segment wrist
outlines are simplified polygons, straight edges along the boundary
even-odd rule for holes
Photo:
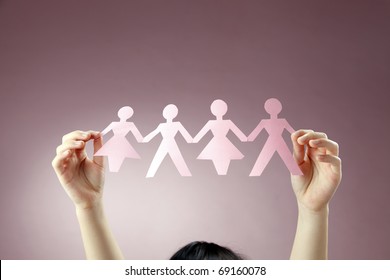
[[[87,206],[85,205],[76,205],[76,213],[79,218],[84,217],[103,217],[104,211],[103,207],[103,203],[100,201],[98,202]]]
[[[318,218],[328,218],[329,212],[329,206],[327,203],[324,207],[317,209],[314,210],[306,207],[298,202],[298,213],[300,217],[305,218],[317,219]]]
[[[86,200],[74,201],[74,205],[76,209],[81,211],[84,210],[92,210],[101,208],[103,203],[102,202],[102,197],[96,197],[98,198],[91,199],[91,201]]]

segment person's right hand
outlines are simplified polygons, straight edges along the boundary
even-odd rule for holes
[[[294,157],[298,165],[302,171],[304,175],[291,175],[293,189],[297,198],[300,210],[308,210],[314,213],[326,209],[332,197],[336,191],[341,181],[342,176],[341,165],[341,160],[339,157],[339,145],[334,141],[330,140],[326,134],[322,132],[316,132],[312,130],[298,130],[291,135],[294,149]]]
[[[104,183],[104,161],[103,157],[93,157],[93,160],[88,158],[86,152],[86,142],[94,140],[94,153],[102,147],[102,139],[100,132],[94,131],[74,131],[62,137],[62,144],[58,146],[56,151],[57,155],[52,161],[52,165],[58,177],[60,182],[68,195],[74,203],[77,208],[85,209],[92,208],[101,202]]]

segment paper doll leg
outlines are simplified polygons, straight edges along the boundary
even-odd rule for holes
[[[266,142],[249,176],[260,176],[272,157],[275,151],[275,149],[273,145],[272,145],[268,142]]]
[[[109,164],[109,168],[110,172],[118,172],[124,160],[124,157],[117,157],[109,156],[108,159]]]
[[[227,173],[230,162],[230,160],[228,159],[226,160],[213,160],[213,163],[217,172],[218,175],[226,175]]]
[[[156,153],[155,157],[154,157],[149,169],[147,173],[146,178],[154,177],[158,169],[161,164],[167,153],[168,152],[164,149],[163,149],[160,147]]]
[[[172,149],[169,153],[173,162],[175,165],[181,176],[193,176],[188,168],[187,164],[186,164],[178,147],[174,147],[176,148],[172,148]]]
[[[301,170],[296,162],[293,157],[293,156],[285,143],[284,144],[279,146],[277,151],[292,175],[303,175],[302,171]]]

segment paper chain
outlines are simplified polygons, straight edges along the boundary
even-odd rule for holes
[[[192,137],[180,122],[172,121],[178,114],[178,108],[172,104],[167,105],[163,111],[163,116],[167,122],[159,124],[155,130],[143,137],[135,125],[127,121],[134,113],[132,108],[128,106],[122,107],[118,112],[119,121],[110,123],[102,132],[102,136],[112,130],[114,135],[96,152],[94,156],[107,156],[110,172],[118,172],[125,158],[131,158],[140,159],[139,155],[127,140],[126,136],[130,131],[138,142],[147,143],[160,133],[163,139],[153,159],[146,176],[147,178],[154,177],[164,158],[169,154],[181,176],[192,176],[184,160],[175,140],[175,136],[180,133],[188,143],[198,143],[207,132],[211,131],[213,135],[212,139],[206,146],[196,159],[211,160],[215,167],[218,175],[226,175],[231,160],[238,160],[243,158],[244,156],[227,137],[227,133],[231,131],[243,142],[254,141],[261,131],[265,128],[269,136],[249,176],[260,176],[275,152],[279,154],[286,166],[293,175],[303,175],[282,136],[284,129],[293,134],[294,130],[285,119],[277,118],[282,109],[279,99],[271,98],[265,102],[264,108],[271,118],[261,120],[257,126],[248,137],[230,120],[223,119],[229,106],[222,100],[218,99],[211,104],[211,112],[217,118],[208,121],[196,136]]]

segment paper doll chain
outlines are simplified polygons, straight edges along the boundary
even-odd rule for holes
[[[283,139],[282,134],[285,129],[291,133],[295,131],[286,120],[277,117],[283,107],[277,98],[270,98],[265,103],[264,108],[271,118],[261,120],[257,126],[248,137],[230,120],[223,119],[229,106],[223,100],[217,99],[211,105],[210,109],[215,119],[209,120],[196,136],[192,137],[180,122],[172,120],[178,115],[178,108],[172,104],[167,105],[162,112],[166,122],[159,124],[155,130],[143,137],[134,123],[126,121],[135,113],[130,106],[122,107],[118,112],[119,121],[110,123],[100,134],[104,135],[112,130],[114,135],[94,155],[108,157],[109,167],[110,172],[118,172],[125,158],[141,159],[139,155],[125,137],[130,131],[138,142],[147,143],[153,139],[156,135],[161,134],[163,139],[152,161],[146,176],[147,178],[154,177],[164,158],[169,155],[181,176],[192,176],[175,140],[175,136],[179,133],[183,136],[187,143],[198,143],[210,130],[214,136],[196,159],[203,160],[212,160],[218,175],[226,175],[230,164],[231,160],[241,160],[244,156],[225,135],[230,131],[243,142],[254,141],[260,132],[264,129],[268,132],[269,136],[249,176],[260,176],[276,151],[278,153],[291,173],[295,175],[303,175],[294,159],[287,145]]]

